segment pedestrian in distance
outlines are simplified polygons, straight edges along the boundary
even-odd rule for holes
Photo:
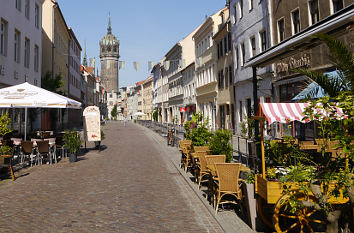
[[[127,117],[125,117],[124,120],[124,126],[126,126],[127,121]]]

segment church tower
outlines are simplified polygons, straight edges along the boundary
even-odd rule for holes
[[[117,38],[112,34],[111,21],[110,14],[109,16],[109,20],[108,24],[107,33],[102,39],[99,44],[100,46],[100,50],[101,72],[101,80],[106,92],[113,93],[111,92],[118,93],[119,87],[119,71],[118,67],[119,57],[119,42]]]

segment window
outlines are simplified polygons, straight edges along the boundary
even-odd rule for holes
[[[21,0],[15,0],[15,5],[17,10],[21,11]]]
[[[25,38],[25,44],[24,48],[25,46],[24,50],[25,48],[24,55],[24,66],[27,68],[29,68],[30,56],[30,40],[27,38]]]
[[[230,87],[233,81],[233,74],[232,67],[230,64],[229,69],[229,77]]]
[[[218,43],[217,46],[217,56],[219,60],[221,56],[220,55],[220,43]]]
[[[261,52],[265,51],[267,48],[266,32],[267,31],[261,31],[260,34],[260,41],[261,45],[260,43],[261,47],[260,45],[261,49]]]
[[[291,13],[292,15],[292,23],[293,27],[292,28],[293,34],[295,34],[299,32],[300,32],[300,13],[298,8],[297,10],[296,10]]]
[[[342,9],[343,7],[343,0],[332,0],[333,12],[334,13]]]
[[[0,54],[4,56],[8,55],[7,54],[7,22],[6,22],[2,19],[1,18],[0,33]]]
[[[237,7],[236,3],[233,7],[234,11],[234,17],[233,15],[234,23],[235,25],[237,21]]]
[[[30,1],[29,0],[25,0],[25,16],[28,20],[30,17]]]
[[[239,54],[237,46],[235,46],[235,65],[236,69],[237,69],[239,65],[238,60],[239,62]]]
[[[231,36],[231,32],[228,32],[228,51],[231,51],[232,49]]]
[[[225,69],[224,80],[225,78],[225,88],[228,88],[228,78],[229,74],[228,76],[229,71],[227,66]]]
[[[227,45],[228,47],[227,42],[227,38],[225,35],[224,40],[224,53],[225,55],[228,51]]]
[[[240,16],[240,20],[243,16],[243,0],[240,0],[239,3]]]
[[[310,1],[309,2],[309,7],[310,19],[311,25],[317,23],[319,20],[319,11],[318,0],[312,0]]]
[[[15,62],[20,63],[20,32],[16,30],[15,29],[14,38],[14,58]]]
[[[39,13],[39,7],[36,3],[35,8],[35,27],[38,28],[39,28],[39,17],[40,17],[39,15],[40,11]]]
[[[245,48],[244,43],[241,43],[240,47],[241,45],[241,59],[242,57],[241,62],[241,66],[244,66],[245,60]]]
[[[36,44],[34,47],[34,71],[37,72],[38,72],[39,68],[39,48]]]
[[[222,11],[220,15],[221,19],[221,24],[224,24],[224,13]]]
[[[220,43],[220,56],[221,58],[224,54],[223,53],[223,41],[221,38]]]
[[[239,101],[239,118],[241,123],[243,119],[242,118],[242,113],[243,115],[242,108],[242,101]]]
[[[220,72],[220,86],[222,90],[224,87],[224,72],[222,69]]]
[[[251,55],[252,57],[256,55],[256,43],[254,35],[253,37],[251,37],[250,41],[251,51]]]
[[[285,32],[284,23],[284,19],[280,19],[278,22],[278,42],[280,42],[284,40],[285,38]]]
[[[253,0],[249,0],[249,11],[252,11],[253,9]]]

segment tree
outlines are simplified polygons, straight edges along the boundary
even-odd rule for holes
[[[153,120],[156,122],[158,122],[158,118],[159,110],[157,107],[155,107],[153,113],[152,117],[153,115]]]
[[[48,72],[42,77],[41,82],[41,87],[49,91],[62,95],[66,94],[65,93],[64,91],[60,90],[64,85],[64,83],[62,80],[62,75],[61,73],[57,75],[54,77],[51,76],[53,75],[49,72]],[[58,117],[58,110],[56,109],[49,109],[43,111],[49,111],[50,121],[52,125],[51,124],[51,128],[56,129],[56,125]]]
[[[312,98],[316,96],[320,89],[319,87],[324,88],[325,94],[331,97],[335,97],[339,95],[342,91],[350,91],[352,94],[354,90],[354,57],[352,52],[346,47],[344,43],[326,34],[319,34],[314,37],[324,42],[328,47],[330,52],[329,57],[336,69],[337,77],[331,77],[321,72],[301,68],[292,70],[296,72],[305,75],[321,86],[316,88],[308,94],[307,98]]]
[[[115,104],[111,112],[111,115],[114,120],[117,120],[117,115],[118,113],[117,108],[117,104]]]

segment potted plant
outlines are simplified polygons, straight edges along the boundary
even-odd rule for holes
[[[211,136],[210,147],[211,153],[214,155],[226,155],[226,160],[227,162],[231,162],[233,158],[233,150],[231,142],[232,134],[227,130],[223,129],[219,129]]]
[[[254,230],[256,229],[256,223],[257,213],[256,206],[255,189],[254,191],[255,185],[255,174],[252,172],[248,172],[245,176],[246,178],[243,183],[244,200],[243,205],[244,203],[246,210],[247,208],[247,220],[251,228]]]
[[[8,146],[3,144],[0,148],[0,151],[1,163],[10,165],[8,167],[11,173],[12,179],[13,180],[15,179],[14,176],[11,163],[12,152],[12,148]],[[8,133],[13,132],[11,131],[13,130],[8,127],[10,123],[10,118],[9,118],[7,113],[3,114],[5,115],[0,116],[0,137],[6,136],[5,135]]]
[[[82,142],[79,132],[75,129],[71,131],[67,130],[65,132],[65,136],[64,134],[63,139],[65,143],[65,145],[69,152],[69,161],[72,162],[76,162],[77,160],[77,155],[80,149],[80,147]]]
[[[100,149],[101,143],[101,141],[105,139],[105,135],[102,129],[101,129],[100,133],[101,131],[101,140],[100,141],[96,141],[94,142],[95,144],[96,149]]]

